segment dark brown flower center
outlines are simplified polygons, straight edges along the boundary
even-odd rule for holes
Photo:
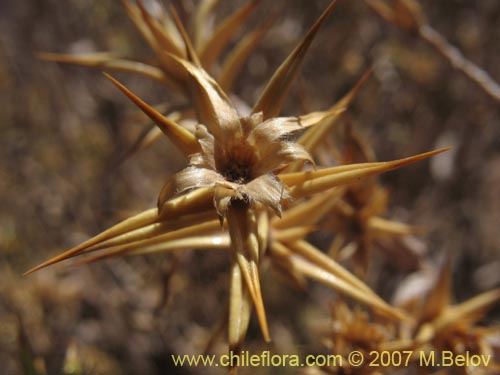
[[[257,157],[253,148],[248,145],[244,140],[226,148],[226,152],[222,154],[224,156],[219,160],[221,161],[219,170],[226,180],[234,183],[245,184],[249,182],[255,178],[254,171],[254,167],[256,163]],[[214,156],[217,158],[218,155]]]
[[[245,184],[252,180],[251,174],[251,170],[250,166],[246,163],[239,163],[235,161],[228,164],[224,170],[223,173],[224,178],[229,181],[240,184]]]

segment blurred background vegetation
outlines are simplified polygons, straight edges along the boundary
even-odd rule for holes
[[[184,161],[165,139],[131,157],[125,157],[145,128],[137,119],[135,107],[97,71],[37,60],[36,51],[64,52],[113,51],[147,60],[152,55],[117,0],[2,0],[0,7],[0,365],[4,374],[50,373],[103,374],[176,374],[209,373],[209,369],[173,369],[170,353],[201,353],[226,308],[227,262],[225,254],[204,252],[114,260],[77,268],[57,266],[26,277],[20,275],[30,267],[90,237],[130,214],[153,206],[163,182],[172,173],[182,168]],[[438,260],[445,254],[453,254],[454,298],[458,301],[500,285],[500,102],[487,94],[421,38],[389,24],[362,1],[341,1],[315,39],[283,110],[288,116],[326,108],[345,94],[367,68],[374,66],[374,73],[358,94],[349,113],[350,120],[375,148],[378,161],[399,158],[444,146],[453,146],[452,151],[423,163],[384,175],[381,179],[390,192],[390,217],[429,229],[410,241],[431,260]],[[465,0],[421,1],[430,24],[472,61],[500,81],[500,3],[496,0],[469,1]],[[326,6],[327,0],[264,0],[241,31],[250,30],[274,10],[279,16],[240,76],[235,91],[245,102],[253,103],[268,78]],[[312,286],[308,294],[288,288],[272,271],[263,270],[264,295],[274,341],[270,350],[276,353],[314,353],[324,351],[315,323],[328,318],[328,306],[335,296],[324,288]],[[401,263],[382,256],[369,276],[370,285],[389,301],[398,283],[418,266]],[[171,95],[159,84],[125,74],[116,75],[149,103],[169,102]],[[245,2],[220,0],[214,11],[218,20]],[[254,323],[246,345],[251,352],[266,348]],[[172,3],[188,12],[196,1],[177,1]],[[213,352],[224,352],[224,337],[216,342]],[[499,307],[490,314],[491,321],[499,318]]]

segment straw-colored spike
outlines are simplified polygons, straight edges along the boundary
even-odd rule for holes
[[[140,10],[137,5],[128,0],[120,0],[121,3],[128,15],[139,32],[153,49],[156,51],[158,47],[156,40],[154,36],[149,28],[145,23]]]
[[[270,342],[270,337],[264,305],[261,292],[260,281],[258,270],[260,252],[258,239],[256,217],[254,210],[248,204],[237,201],[232,203],[227,212],[227,221],[231,242],[231,249],[240,267],[241,272],[253,301],[263,336],[266,342]]]
[[[343,189],[333,189],[322,194],[315,196],[308,200],[299,203],[284,211],[281,219],[276,217],[272,219],[273,228],[289,228],[301,225],[314,225],[327,213],[331,210],[343,193]]]
[[[252,301],[250,294],[246,285],[243,281],[240,267],[236,259],[233,259],[230,271],[230,290],[228,328],[229,351],[238,355],[240,351],[247,332],[251,313]],[[236,374],[236,367],[232,367],[230,370],[232,374]]]
[[[294,226],[296,227],[287,228],[279,230],[273,230],[273,240],[278,241],[294,241],[303,239],[310,233],[317,228],[313,226]]]
[[[150,117],[161,130],[172,142],[175,145],[183,152],[186,157],[201,150],[200,146],[195,136],[183,127],[168,118],[164,116],[142,100],[114,78],[108,74],[104,73],[105,76],[116,86],[131,100],[149,117]]]
[[[156,46],[157,52],[167,51],[176,55],[180,57],[186,57],[186,54],[164,30],[161,26],[149,13],[145,8],[142,0],[136,0],[137,5],[141,13],[141,15],[144,21],[149,28],[156,41]]]
[[[265,88],[253,109],[253,113],[263,112],[265,120],[279,115],[282,106],[290,85],[297,73],[303,59],[311,43],[319,28],[326,18],[332,12],[337,0],[333,0],[299,44],[276,71]]]
[[[260,282],[259,269],[258,265],[254,260],[249,263],[250,267],[249,269],[250,273],[250,282],[253,288],[253,301],[255,308],[256,313],[259,323],[262,334],[265,342],[269,343],[271,340],[265,309],[265,306],[263,300]]]
[[[289,267],[301,273],[310,278],[326,285],[369,306],[379,313],[392,319],[405,320],[409,319],[403,313],[387,304],[382,300],[371,293],[367,293],[365,290],[357,288],[329,272],[314,264],[307,261],[301,257],[294,255],[284,244],[277,242],[272,242],[271,249],[274,255],[282,258],[288,263]]]
[[[320,169],[316,169],[314,177],[317,178],[327,176],[336,173],[348,172],[357,171],[362,169],[375,167],[382,166],[384,162],[369,162],[365,163],[360,163],[341,165],[338,166]],[[311,172],[299,171],[301,172],[286,172],[279,174],[279,177],[282,182],[290,186],[302,183],[307,180],[306,174]]]
[[[482,318],[485,313],[491,306],[500,301],[500,288],[483,293],[468,300],[460,304],[449,307],[438,319],[433,322],[433,326],[438,330],[457,322],[467,322],[471,324]]]
[[[202,67],[199,57],[194,48],[185,28],[181,21],[179,16],[174,8],[171,4],[170,11],[172,15],[177,28],[182,38],[185,45],[186,55],[187,60],[193,64],[197,67]],[[177,55],[175,56],[182,57],[181,55]]]
[[[421,226],[415,226],[409,225],[395,221],[389,220],[381,217],[373,216],[368,219],[367,225],[369,230],[372,234],[376,234],[378,236],[401,236],[420,233],[424,232],[426,229]]]
[[[163,47],[159,42],[144,18],[151,20],[150,15],[146,12],[141,11],[138,6],[139,5],[133,4],[127,0],[121,0],[122,4],[136,27],[154,51],[162,66],[162,70],[168,74],[168,78],[173,84],[175,91],[183,93],[184,89],[183,82],[185,77],[170,66],[170,60],[165,57],[164,53],[165,51]],[[172,33],[168,33],[170,39],[174,41],[176,34]],[[177,49],[178,56],[185,56],[182,50]]]
[[[42,52],[36,54],[37,58],[47,61],[51,61],[66,64],[82,66],[96,69],[137,74],[154,80],[163,84],[175,90],[178,90],[178,84],[164,73],[161,69],[141,62],[118,58],[115,54],[103,52],[74,55]]]
[[[203,42],[206,38],[206,26],[209,22],[210,15],[218,0],[201,0],[194,13],[190,20],[189,28],[192,32],[193,38],[193,43],[195,50],[200,51]]]
[[[329,257],[307,241],[301,240],[296,241],[285,241],[287,247],[296,254],[298,254],[316,265],[340,278],[354,287],[364,291],[369,294],[376,295],[366,284],[339,264],[336,261]]]
[[[241,71],[245,63],[250,55],[255,49],[270,28],[275,17],[268,19],[262,26],[244,36],[226,57],[223,62],[217,78],[217,81],[222,89],[226,92],[232,92],[235,80]]]
[[[388,162],[383,162],[377,166],[367,167],[360,164],[358,170],[347,171],[338,173],[335,167],[330,170],[330,174],[325,175],[325,170],[310,171],[302,172],[303,176],[303,182],[293,181],[296,183],[290,184],[285,175],[280,175],[280,179],[285,182],[288,186],[293,186],[288,190],[293,197],[298,198],[316,193],[337,186],[354,182],[361,178],[375,175],[393,170],[438,154],[449,150],[450,148],[441,149],[416,155],[411,157]]]
[[[118,54],[110,52],[93,52],[81,54],[64,54],[48,52],[36,52],[35,55],[37,58],[46,61],[55,62],[79,65],[89,67],[99,67],[103,64],[116,60],[121,58]]]
[[[219,235],[221,232],[218,220],[212,220],[210,221],[198,224],[163,233],[150,237],[124,243],[110,247],[104,248],[101,247],[97,248],[89,248],[84,250],[79,254],[94,252],[99,250],[103,250],[103,252],[115,254],[123,254],[139,248],[146,248],[173,240],[198,236],[206,234],[210,234]]]
[[[131,243],[137,241],[155,237],[171,232],[176,231],[193,226],[199,226],[214,220],[215,214],[213,210],[209,210],[209,211],[183,216],[169,220],[152,224],[123,234],[99,243],[84,250],[84,252],[89,252]],[[220,228],[217,220],[217,227]]]
[[[219,234],[217,235],[201,236],[170,241],[170,243],[162,243],[149,247],[149,248],[133,250],[127,253],[127,255],[132,256],[144,255],[157,253],[161,253],[166,251],[189,250],[207,250],[214,249],[225,250],[230,248],[230,240],[228,234]]]
[[[79,255],[83,253],[87,253],[116,246],[128,244],[137,241],[158,236],[170,231],[170,223],[164,222],[158,222],[147,226],[130,231],[109,239],[101,242],[93,246],[87,248],[75,255]]]
[[[67,251],[48,260],[24,273],[26,275],[51,265],[77,255],[86,249],[108,239],[121,235],[125,233],[157,222],[159,218],[157,209],[150,209],[125,220],[77,246]]]
[[[161,26],[164,30],[175,43],[180,48],[184,50],[184,43],[179,31],[172,16],[169,12],[162,10],[157,16],[159,22]]]
[[[260,308],[264,304],[259,301],[259,297],[257,295],[256,287],[255,283],[253,279],[253,262],[246,257],[245,255],[240,252],[236,252],[236,258],[241,270],[242,275],[251,296],[254,306],[257,308],[256,300]],[[231,248],[234,248],[233,243],[235,243],[234,238],[231,241]]]
[[[191,250],[202,249],[200,250],[219,249],[228,249],[230,245],[229,237],[225,234],[213,234],[205,236],[196,236],[160,241],[157,243],[152,243],[148,245],[144,245],[140,242],[117,248],[110,249],[96,255],[88,257],[74,264],[75,265],[85,264],[108,258],[120,256],[133,256],[153,254],[174,251]]]
[[[204,68],[208,70],[212,68],[214,63],[219,57],[222,52],[236,32],[257,6],[260,0],[252,0],[244,5],[233,14],[228,17],[221,23],[219,25],[206,43],[203,43],[200,49],[200,60]]]
[[[252,278],[252,282],[255,286],[255,290],[256,298],[261,306],[256,305],[257,315],[265,341],[270,342],[271,341],[262,295],[259,273],[259,266],[261,258],[267,250],[269,237],[269,214],[266,210],[262,209],[260,205],[257,205],[257,208],[247,209],[246,213],[247,231],[247,235],[246,240],[247,246],[250,251]]]
[[[345,108],[337,108],[334,106],[329,109],[325,111],[312,112],[306,115],[298,116],[298,121],[304,129],[309,128],[313,129],[317,127],[327,121],[335,121],[344,111],[345,113]]]
[[[209,187],[199,188],[177,197],[168,200],[164,202],[159,202],[159,216],[161,220],[164,220],[182,215],[197,213],[205,211],[213,208],[213,188]]]

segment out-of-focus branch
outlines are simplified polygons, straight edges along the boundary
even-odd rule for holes
[[[470,61],[463,55],[459,49],[449,44],[446,39],[428,24],[424,24],[419,29],[419,35],[428,42],[445,57],[446,57],[454,68],[461,71],[478,85],[489,95],[498,101],[500,101],[500,85],[484,70]]]
[[[380,15],[383,19],[399,28],[412,33],[418,36],[430,44],[442,55],[447,59],[454,68],[460,71],[473,81],[485,92],[494,99],[500,102],[500,85],[483,69],[466,58],[458,48],[452,45],[437,31],[429,24],[421,7],[415,0],[391,0],[392,4],[388,5],[384,0],[365,0],[368,5]]]

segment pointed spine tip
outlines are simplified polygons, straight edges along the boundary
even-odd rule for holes
[[[133,102],[152,120],[153,120],[163,133],[187,156],[199,151],[199,145],[194,135],[184,128],[160,113],[129,90],[122,84],[108,73],[103,72],[104,76],[108,79]]]
[[[177,28],[184,42],[187,56],[190,62],[196,66],[201,68],[201,63],[199,58],[195,50],[186,30],[180,18],[178,13],[175,8],[171,3],[169,9],[171,13]]]
[[[299,43],[278,68],[267,84],[253,108],[251,113],[263,112],[265,120],[277,116],[278,116],[290,86],[293,80],[296,76],[299,68],[312,42],[320,27],[326,18],[332,12],[337,0],[333,0],[330,4],[308,31]]]

